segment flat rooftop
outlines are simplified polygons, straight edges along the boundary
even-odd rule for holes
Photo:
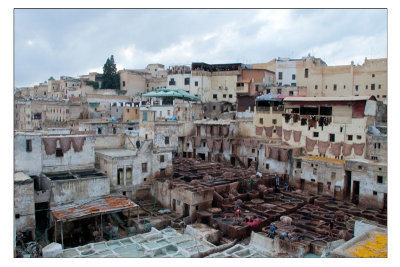
[[[137,152],[133,150],[125,149],[98,149],[100,150],[95,150],[95,153],[99,153],[110,157],[121,157],[132,156],[136,156],[137,154]]]

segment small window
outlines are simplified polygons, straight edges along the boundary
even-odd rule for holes
[[[348,136],[348,141],[352,141],[353,139],[353,135],[348,135],[347,138]]]
[[[373,191],[373,195],[376,196],[377,196],[377,191]]]
[[[307,78],[308,78],[308,73],[309,75],[308,71],[308,67],[307,69],[306,67],[304,77]]]
[[[32,150],[32,141],[33,140],[29,139],[27,140],[26,141],[26,152],[31,152]]]
[[[315,89],[318,89],[318,85],[315,85]]]
[[[143,173],[147,172],[147,163],[142,163],[142,173]]]
[[[252,153],[255,153],[255,149],[252,149]]]
[[[113,127],[113,134],[116,134],[117,132],[115,127]]]
[[[302,161],[298,160],[296,162],[296,168],[301,168],[301,162]]]
[[[379,84],[378,87],[378,89],[381,89],[381,84]]]
[[[317,168],[313,168],[313,175],[317,175]]]
[[[331,134],[329,135],[330,141],[331,142],[335,142],[335,134]]]
[[[294,74],[292,74],[292,80],[295,80],[296,79],[296,75]]]
[[[343,127],[340,127],[340,131],[342,134],[343,130]]]
[[[383,183],[383,176],[377,176],[377,183]]]
[[[282,89],[277,89],[277,94],[281,94],[282,93]]]
[[[356,85],[355,88],[356,91],[358,91],[358,85]]]
[[[293,94],[293,91],[289,91],[289,96],[293,96],[294,92]]]
[[[259,118],[259,123],[262,124],[263,124],[263,118]]]
[[[213,110],[216,110],[216,106],[213,106]]]
[[[337,84],[334,84],[333,89],[335,92],[337,89]]]
[[[266,93],[269,94],[270,94],[271,89],[266,89]]]
[[[319,137],[319,133],[318,132],[314,132],[313,135],[313,137]]]
[[[56,157],[63,157],[63,153],[61,148],[56,148]]]
[[[198,86],[198,81],[195,81],[195,86]]]
[[[360,140],[362,139],[362,136],[361,135],[357,135],[357,139]]]
[[[123,81],[123,87],[125,87],[125,81]]]
[[[343,88],[346,89],[346,85],[344,85]]]
[[[259,89],[259,85],[256,85],[255,91],[256,90],[258,93]]]
[[[362,170],[363,169],[361,165],[359,165],[358,168],[360,170]]]
[[[270,167],[268,163],[266,163],[265,166],[266,169],[270,169],[268,168]]]
[[[311,179],[312,182],[315,182],[315,179]]]
[[[325,89],[328,89],[328,86],[326,84]]]
[[[372,74],[372,78],[376,77],[375,76],[375,74]]]
[[[272,124],[277,124],[277,119],[273,119],[272,122]]]
[[[190,85],[190,78],[185,78],[184,83],[184,85]]]
[[[365,89],[368,89],[368,85],[367,86],[366,84]]]
[[[160,155],[160,162],[164,162],[164,159],[165,161],[164,155]]]
[[[165,138],[165,144],[168,145],[169,143],[169,138],[167,135]]]
[[[213,99],[217,99],[217,94],[213,94]]]
[[[371,84],[371,90],[375,90],[375,84]]]
[[[386,98],[386,95],[382,95],[382,98]]]
[[[232,98],[232,94],[229,94],[229,98]]]
[[[98,128],[97,130],[97,134],[102,134],[102,132],[101,128]]]
[[[226,98],[227,95],[225,94],[223,94],[223,98]]]
[[[282,80],[282,75],[283,77],[282,72],[279,72],[278,75],[278,79],[281,80]]]

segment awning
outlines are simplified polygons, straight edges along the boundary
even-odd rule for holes
[[[113,213],[131,209],[139,206],[125,196],[117,195],[112,195],[110,196],[97,198],[78,201],[69,204],[57,206],[50,209],[51,212],[56,221],[72,221],[85,218],[107,213]]]

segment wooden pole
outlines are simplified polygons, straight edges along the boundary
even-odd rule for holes
[[[58,241],[56,239],[57,236],[56,231],[56,229],[57,222],[55,219],[55,223],[54,234],[54,242]]]
[[[63,236],[63,222],[61,222],[61,237],[62,247],[64,250]]]

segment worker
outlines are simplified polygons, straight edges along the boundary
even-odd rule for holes
[[[270,227],[269,232],[272,237],[276,236],[275,235],[276,228],[275,223],[271,223]]]
[[[255,170],[257,173],[258,169],[259,163],[257,159],[255,166]]]
[[[277,173],[275,173],[275,185],[278,186],[279,186],[279,177]]]
[[[288,185],[285,181],[284,186],[284,190],[287,191],[288,191]]]

